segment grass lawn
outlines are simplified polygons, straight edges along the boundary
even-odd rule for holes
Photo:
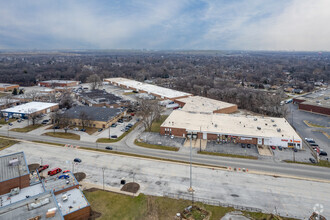
[[[127,92],[123,93],[123,95],[131,95],[136,93],[133,92]]]
[[[59,132],[46,132],[48,133],[44,133],[43,135],[48,136],[60,138],[71,139],[76,140],[80,140],[80,136],[76,134],[71,133]]]
[[[0,124],[4,125],[10,123],[11,122],[13,122],[17,119],[12,118],[11,117],[7,123],[5,120],[5,118],[1,118],[0,120]]]
[[[0,139],[0,150],[1,150],[8,147],[13,145],[19,142],[17,141],[12,140],[1,138]]]
[[[119,219],[123,220],[134,219],[173,219],[177,212],[183,212],[185,208],[191,205],[191,201],[185,200],[179,200],[163,197],[150,196],[142,194],[136,197],[99,190],[94,191],[84,191],[84,193],[91,206],[92,210],[96,212],[101,213],[100,220],[107,219]],[[210,219],[218,220],[219,219],[229,212],[234,211],[234,208],[229,207],[225,207],[205,205],[201,203],[196,203],[194,204],[204,209],[210,213]],[[256,217],[254,219],[262,219],[273,220],[277,219],[268,214],[259,213],[243,212],[246,216]],[[289,220],[286,218],[281,218],[284,220]]]
[[[142,147],[156,149],[164,150],[173,151],[177,151],[180,149],[178,148],[168,146],[156,145],[140,142],[137,140],[135,140],[134,143],[135,144]]]
[[[29,132],[33,130],[43,126],[44,125],[38,124],[34,124],[36,125],[29,125],[25,127],[21,128],[15,128],[10,130],[10,131],[21,132]]]
[[[285,160],[285,162],[290,163],[294,163],[308,165],[317,166],[326,167],[330,168],[330,161],[322,160],[321,159],[319,163],[314,163],[316,164],[305,162],[301,162],[295,161],[295,162],[293,161]]]
[[[153,122],[151,126],[151,132],[154,132],[159,133],[160,131],[160,127],[163,122],[167,119],[168,115],[161,115],[160,120],[156,121]]]
[[[252,159],[257,160],[258,158],[254,156],[246,156],[242,155],[228,154],[215,152],[199,151],[198,150],[198,154],[212,155],[217,156],[230,157],[239,158],[248,159]]]
[[[117,139],[101,138],[97,139],[97,141],[95,142],[100,143],[112,143],[117,142],[121,140],[133,130],[135,129],[135,127],[141,122],[139,122],[135,124],[134,125],[129,131],[125,132],[119,137]]]

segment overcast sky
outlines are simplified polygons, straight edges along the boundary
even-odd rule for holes
[[[64,0],[0,0],[0,49],[189,49],[250,50],[300,50],[309,51],[330,50],[330,0],[188,0]]]

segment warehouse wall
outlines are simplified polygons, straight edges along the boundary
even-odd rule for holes
[[[23,176],[11,179],[6,181],[0,182],[0,195],[2,195],[10,192],[11,189],[18,187],[20,187],[20,189],[24,188],[29,186],[30,184],[29,174]]]
[[[315,113],[326,115],[330,115],[330,108],[323,107],[321,106],[310,105],[308,104],[300,103],[298,107],[301,110],[309,111]]]

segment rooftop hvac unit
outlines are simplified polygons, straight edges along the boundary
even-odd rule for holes
[[[276,127],[278,125],[274,124],[273,123],[273,127]]]
[[[277,132],[281,132],[281,129],[279,128],[278,127]]]
[[[257,121],[257,118],[254,118],[254,121]]]
[[[217,124],[216,124],[213,126],[217,127]]]
[[[274,119],[271,119],[271,122],[274,122]]]
[[[10,197],[11,196],[19,194],[20,190],[20,188],[18,187],[11,189],[10,193]]]
[[[68,200],[68,196],[65,194],[63,195],[62,196],[62,201],[67,201]]]
[[[257,127],[258,130],[261,130],[261,127]]]
[[[265,123],[266,126],[269,124]]]
[[[15,166],[19,164],[19,162],[18,158],[13,158],[13,159],[9,161],[9,165],[11,166]]]

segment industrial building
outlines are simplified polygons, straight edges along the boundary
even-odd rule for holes
[[[17,153],[11,154],[3,156],[0,157],[0,195],[7,193],[9,193],[12,189],[17,187],[22,188],[28,187],[30,185],[29,174],[30,173],[27,164],[25,156],[23,152],[19,152]]]
[[[45,173],[33,172],[36,174],[37,180],[33,180],[27,165],[23,151],[18,153],[2,156],[0,158],[0,175],[1,179],[0,186],[0,219],[8,220],[15,219],[62,219],[66,220],[77,219],[86,220],[89,218],[91,211],[90,205],[79,188],[79,183],[71,172],[65,173],[65,178],[61,178],[64,173],[59,173],[53,176],[46,176],[40,177]],[[16,181],[8,181],[8,178],[9,178]]]
[[[322,90],[317,92],[294,98],[293,99],[293,103],[298,104],[298,108],[299,110],[308,111],[314,113],[316,113],[326,115],[330,115],[330,89],[326,89],[328,90]]]
[[[36,102],[30,102],[28,103],[19,105],[9,108],[1,110],[2,115],[6,117],[13,118],[11,117],[18,118],[25,118],[32,114],[36,115],[49,113],[58,109],[60,104],[56,103]]]
[[[121,87],[125,89],[128,89],[142,93],[146,93],[162,99],[169,99],[173,101],[176,99],[185,97],[192,96],[192,94],[179,91],[154,85],[133,80],[124,78],[107,78],[109,79],[104,79],[105,82],[109,82],[113,85]]]
[[[19,104],[20,102],[21,101],[17,99],[5,98],[0,98],[0,110],[3,109],[11,107]]]
[[[191,112],[208,113],[206,114],[217,113],[224,113],[229,114],[237,111],[237,105],[208,98],[199,96],[191,96],[184,98],[176,99],[175,102],[179,104],[179,105],[182,109],[182,111]]]
[[[70,109],[65,112],[65,117],[69,118],[70,120],[70,125],[75,126],[82,126],[84,122],[84,126],[90,127],[101,128],[107,128],[117,121],[120,118],[124,116],[126,112],[123,109],[115,108],[91,107],[87,106],[77,106]]]
[[[260,145],[271,146],[294,147],[298,149],[302,149],[302,141],[300,137],[286,120],[285,118],[281,118],[248,116],[237,116],[225,114],[215,114],[193,113],[180,110],[177,110],[172,112],[160,127],[160,134],[165,135],[172,135],[180,137],[188,137],[191,135],[195,138],[207,140],[214,140],[218,141],[229,140],[235,143],[246,143]]]
[[[16,88],[17,89],[19,89],[19,85],[15,84],[0,83],[0,91],[4,92],[8,92],[12,91]]]
[[[42,81],[38,83],[39,86],[48,87],[54,87],[52,88],[59,87],[72,87],[80,85],[78,81],[64,80],[49,80],[47,81]]]
[[[122,99],[122,98],[102,90],[93,90],[91,91],[83,91],[80,93],[76,93],[76,98],[81,102],[89,106],[98,107],[102,107],[104,106],[110,108],[119,108],[117,107],[127,106],[130,102]]]

